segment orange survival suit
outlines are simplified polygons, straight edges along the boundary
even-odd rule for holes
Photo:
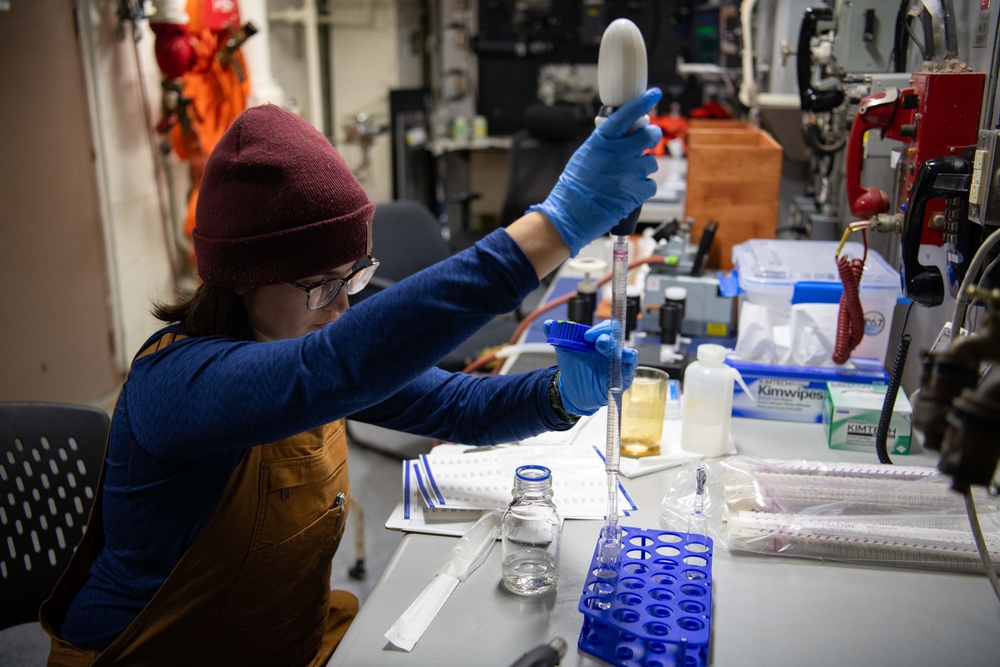
[[[221,136],[247,105],[250,83],[244,58],[238,49],[242,42],[256,31],[250,23],[241,27],[237,0],[157,0],[153,3],[157,10],[150,18],[150,27],[156,35],[155,50],[158,64],[164,75],[163,88],[164,118],[157,127],[161,133],[170,132],[173,149],[180,158],[189,161],[192,187],[184,223],[184,232],[189,239],[195,224],[195,209],[205,162]],[[194,266],[193,254],[188,258]]]

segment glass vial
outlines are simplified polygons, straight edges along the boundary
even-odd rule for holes
[[[502,575],[504,587],[516,594],[526,596],[540,595],[555,588],[558,578],[560,526],[557,511],[552,499],[552,475],[548,468],[537,465],[526,465],[517,468],[512,489],[513,498],[502,519]]]

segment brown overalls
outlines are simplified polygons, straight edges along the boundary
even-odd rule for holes
[[[104,543],[100,485],[86,532],[67,569],[41,610],[41,623],[53,640],[48,665],[75,667],[106,665],[239,665],[324,666],[358,611],[358,600],[348,592],[329,590],[331,562],[342,535],[349,491],[344,421],[340,420],[278,442],[252,447],[233,473],[217,507],[171,573],[139,615],[104,652],[76,646],[59,639],[53,629],[60,626],[68,606],[86,580],[88,570]],[[169,344],[180,336],[167,335],[142,352],[137,359]]]

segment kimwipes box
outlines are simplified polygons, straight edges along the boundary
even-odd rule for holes
[[[861,385],[888,384],[889,377],[881,363],[873,359],[852,359],[848,367],[833,366],[823,367],[766,364],[730,358],[725,362],[739,371],[750,392],[750,396],[746,395],[737,382],[734,391],[732,416],[739,417],[821,423],[827,396],[827,386],[829,382],[857,383]]]
[[[834,449],[875,452],[876,434],[887,389],[886,385],[865,385],[832,382],[827,384],[827,395],[823,421],[828,438],[829,448]],[[910,447],[912,414],[911,407],[904,392],[900,391],[897,395],[888,427],[886,450],[894,454],[909,455]]]

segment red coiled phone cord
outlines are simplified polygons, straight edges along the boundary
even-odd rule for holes
[[[837,265],[840,277],[843,284],[843,292],[840,299],[837,329],[833,357],[833,361],[838,364],[844,364],[849,358],[851,353],[860,343],[864,334],[864,313],[859,296],[859,285],[865,264],[865,260],[857,258],[850,260],[845,255],[837,258]]]

